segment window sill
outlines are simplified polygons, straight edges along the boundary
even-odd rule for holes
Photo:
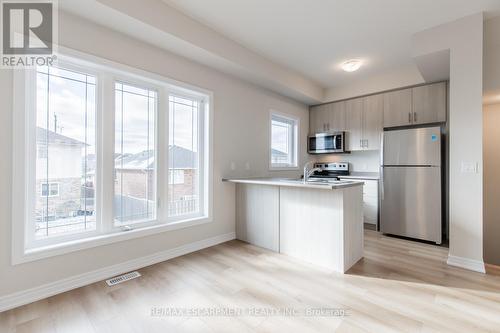
[[[127,231],[120,231],[108,234],[69,241],[53,245],[27,249],[22,253],[19,254],[13,253],[12,260],[12,264],[16,265],[29,262],[91,248],[123,241],[139,238],[164,232],[176,230],[212,222],[210,217],[205,216],[201,217],[167,223],[144,227]]]

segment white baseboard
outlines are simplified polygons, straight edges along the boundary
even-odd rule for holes
[[[225,234],[202,240],[164,251],[140,258],[131,260],[104,268],[74,276],[33,288],[8,295],[0,297],[0,312],[4,311],[42,299],[64,292],[90,284],[107,279],[111,277],[164,261],[209,247],[228,241],[235,239],[235,232]]]
[[[449,255],[447,260],[447,264],[453,266],[463,268],[469,270],[478,272],[482,273],[486,273],[485,269],[485,265],[483,261],[480,261],[467,258],[460,257]]]

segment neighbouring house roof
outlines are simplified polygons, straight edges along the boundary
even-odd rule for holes
[[[49,130],[39,127],[37,127],[36,137],[37,143],[46,144],[60,144],[78,146],[85,146],[85,143],[80,141]]]
[[[153,151],[145,151],[135,154],[130,154],[116,155],[115,162],[116,169],[131,170],[143,170],[153,168],[155,161]],[[197,154],[190,150],[175,145],[173,146],[169,146],[169,150],[170,156],[174,156],[174,158],[169,159],[169,169],[194,169],[197,163]]]
[[[281,156],[285,157],[289,155],[288,154],[282,151],[275,149],[273,149],[271,150],[272,156]]]

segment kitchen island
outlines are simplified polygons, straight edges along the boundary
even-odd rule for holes
[[[223,181],[236,183],[236,237],[243,241],[297,258],[333,271],[344,273],[363,256],[363,200],[362,195],[363,181],[306,182],[296,179],[268,178],[250,178],[248,179],[223,179]]]

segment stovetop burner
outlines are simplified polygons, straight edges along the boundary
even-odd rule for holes
[[[337,178],[337,180],[339,176],[346,176],[350,174],[350,168],[348,162],[339,162],[335,163],[315,163],[315,167],[321,169],[321,171],[317,171],[310,177],[317,178]]]

